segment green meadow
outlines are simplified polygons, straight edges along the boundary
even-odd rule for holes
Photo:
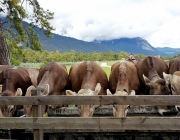
[[[115,63],[119,61],[106,61],[100,62],[102,61],[97,61],[97,62],[103,69],[106,73],[108,77],[109,77],[111,70],[111,68],[110,67]],[[25,67],[30,67],[39,68],[45,64],[42,63],[21,63],[20,66]],[[62,65],[63,63],[66,67],[69,73],[69,71],[70,67],[74,64],[79,63],[77,62],[63,62]],[[105,66],[102,65],[102,63],[105,64]],[[107,64],[107,67],[106,65]]]

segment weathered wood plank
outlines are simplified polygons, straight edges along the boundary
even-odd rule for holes
[[[15,105],[35,105],[60,104],[66,105],[71,104],[79,104],[77,105],[84,104],[102,104],[106,105],[111,104],[118,104],[127,105],[125,104],[132,105],[180,105],[180,96],[178,95],[168,95],[164,96],[160,95],[146,95],[126,96],[111,96],[107,95],[97,96],[65,96],[61,95],[57,96],[50,95],[52,96],[44,96],[38,97],[40,96],[22,97],[4,97],[6,96],[0,97],[0,105],[6,105],[10,104]]]
[[[33,117],[41,117],[42,115],[41,109],[41,105],[32,105],[32,112],[33,116],[32,114]],[[43,140],[43,129],[34,129],[33,132],[34,136],[34,140]],[[32,90],[31,93],[32,96],[39,96],[40,95],[40,91],[38,90]],[[33,120],[33,124],[36,119],[37,118],[35,118],[35,120]]]
[[[64,129],[71,130],[78,129],[103,130],[180,130],[180,118],[176,117],[128,117],[124,118],[106,117],[94,117],[90,118],[72,117],[55,117],[57,118],[51,117],[47,118],[36,118],[36,120],[33,118],[0,118],[0,128],[3,129],[11,128],[14,129]],[[35,120],[34,122],[32,121]]]
[[[158,111],[157,107],[155,106],[142,105],[138,106],[134,106],[130,105],[129,107],[127,116],[141,116],[161,116]],[[79,117],[78,107],[63,107],[54,110],[49,108],[47,110],[49,116],[75,116]],[[113,106],[111,105],[103,105],[99,107],[98,107],[93,114],[93,116],[113,116]],[[169,107],[170,111],[171,112],[164,113],[165,116],[176,116],[178,113],[175,109],[174,105]]]

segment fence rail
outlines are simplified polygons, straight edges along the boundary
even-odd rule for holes
[[[49,96],[33,96],[25,97],[27,96],[19,97],[10,97],[6,96],[0,97],[0,105],[10,105],[8,104],[15,105],[43,105],[52,104],[50,105],[57,104],[64,104],[62,105],[74,104],[81,105],[81,104],[85,105],[87,104],[106,105],[112,104],[129,105],[180,105],[180,96],[178,95],[163,95],[165,96],[159,95],[145,95],[125,96],[106,95],[96,96],[70,96],[62,95],[60,96],[56,95],[53,95]]]
[[[180,128],[180,118],[176,117],[128,117],[124,118],[112,117],[94,117],[90,118],[70,117],[49,117],[45,118],[39,117],[37,118],[33,117],[21,118],[14,118],[8,117],[10,118],[1,118],[0,121],[0,128],[3,129],[9,129],[7,128],[16,129],[56,129],[71,130],[76,129],[76,130],[80,129],[81,130],[85,129],[85,130],[89,129],[94,130],[179,130]]]
[[[33,110],[34,117],[20,118],[6,117],[8,118],[0,118],[0,129],[32,129],[34,133],[34,139],[36,140],[40,139],[41,140],[43,139],[43,129],[61,129],[66,130],[66,129],[70,130],[77,129],[85,130],[89,129],[98,131],[103,130],[180,130],[180,117],[145,117],[141,116],[135,117],[129,117],[121,118],[110,116],[112,117],[93,117],[89,118],[73,117],[48,117],[44,118],[40,116],[41,112],[41,105],[56,104],[61,104],[65,105],[70,104],[86,104],[105,105],[116,104],[127,105],[125,104],[132,105],[180,105],[180,96],[176,95],[176,96],[169,95],[165,96],[159,95],[147,95],[125,96],[110,96],[106,95],[98,96],[38,96],[38,91],[32,90],[34,96],[28,97],[0,97],[0,105],[33,105]]]

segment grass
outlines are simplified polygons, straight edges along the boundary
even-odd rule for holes
[[[40,68],[42,65],[42,63],[21,63],[20,66],[25,67],[29,67]],[[66,66],[68,73],[70,69],[70,67],[74,64],[78,62],[63,62],[62,64],[63,64]],[[119,61],[107,61],[99,62],[101,61],[97,62],[100,66],[102,62],[103,63],[107,63],[108,66],[111,66],[115,63]],[[106,73],[109,79],[110,71],[111,73],[111,68],[109,67],[102,67],[103,69]]]

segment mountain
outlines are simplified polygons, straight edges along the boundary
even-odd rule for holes
[[[171,57],[180,53],[180,48],[172,48],[166,47],[160,48],[162,47],[158,47],[156,48],[159,52],[164,53],[167,55],[165,56],[170,56]]]
[[[97,52],[107,52],[111,51],[117,53],[121,52],[122,51],[130,53],[138,54],[151,55],[160,55],[167,56],[167,53],[159,49],[157,49],[152,46],[145,40],[139,37],[133,38],[124,38],[109,40],[100,40],[102,41],[97,40],[90,42],[88,42],[84,41],[69,37],[67,37],[52,33],[54,36],[54,38],[48,38],[44,35],[42,31],[40,31],[38,27],[35,27],[35,32],[39,35],[41,43],[43,44],[43,50],[51,51],[55,51],[58,50],[61,52],[66,52],[74,50],[75,51],[80,52],[84,52],[88,53],[96,51]],[[27,22],[23,22],[23,23],[26,27],[28,24]],[[6,27],[10,26],[9,24],[5,24]],[[3,20],[5,21],[6,19],[4,18]]]
[[[111,40],[101,40],[103,41],[96,40],[92,42],[88,42],[84,41],[69,37],[62,36],[57,34],[53,34],[54,36],[54,38],[48,38],[41,32],[38,31],[38,27],[36,30],[36,33],[38,33],[40,37],[40,40],[44,47],[42,48],[45,50],[50,51],[54,51],[58,50],[61,52],[65,52],[75,50],[73,51],[80,52],[84,52],[88,53],[96,51],[97,52],[107,52],[111,51],[117,53],[121,52],[122,51],[130,53],[138,54],[151,55],[161,55],[166,56],[166,54],[164,53],[162,53],[155,48],[150,45],[147,41],[139,37],[135,38],[123,38]]]
[[[80,52],[84,52],[88,53],[96,51],[97,52],[107,52],[111,51],[117,53],[124,51],[130,53],[138,54],[151,55],[163,55],[164,57],[164,54],[157,50],[153,47],[145,40],[141,38],[137,37],[138,38],[123,38],[112,40],[105,41],[107,40],[99,41],[96,40],[92,42],[87,42],[80,40],[78,40],[74,38],[62,36],[57,34],[53,34],[54,36],[54,38],[49,38],[45,37],[45,35],[40,34],[37,32],[39,34],[40,38],[41,41],[44,47],[43,48],[44,50],[53,51],[59,50],[61,52],[65,52],[74,50],[75,51]]]
[[[147,41],[139,37],[135,37],[137,38],[123,38],[117,39],[106,41],[107,40],[103,41],[100,41],[99,43],[109,46],[115,49],[118,49],[120,51],[124,51],[130,53],[138,54],[153,55],[163,55],[157,50],[155,49],[157,48],[152,47]]]

